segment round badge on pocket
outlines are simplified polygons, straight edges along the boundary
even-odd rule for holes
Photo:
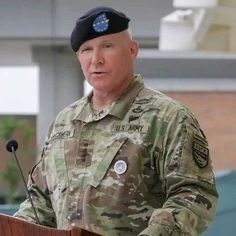
[[[126,162],[122,160],[119,160],[115,163],[114,168],[115,172],[118,174],[122,174],[126,172],[127,168],[127,163]]]

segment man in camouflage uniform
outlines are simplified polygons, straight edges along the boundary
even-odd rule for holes
[[[212,220],[216,210],[217,194],[212,169],[207,140],[194,116],[185,106],[161,93],[147,88],[143,83],[140,75],[134,75],[133,64],[138,52],[138,45],[131,37],[128,28],[129,19],[125,15],[110,8],[100,7],[91,10],[78,20],[71,36],[71,45],[77,56],[86,79],[92,85],[93,90],[90,94],[64,109],[58,115],[50,128],[42,154],[42,158],[30,173],[28,186],[39,218],[40,224],[61,229],[68,229],[72,227],[80,227],[107,236],[138,236],[170,236],[199,235],[208,227]],[[15,216],[32,222],[36,222],[30,203],[27,199],[21,206]]]

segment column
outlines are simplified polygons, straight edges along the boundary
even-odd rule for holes
[[[41,149],[50,124],[51,124],[55,117],[58,112],[66,106],[70,104],[83,96],[83,78],[79,63],[78,62],[75,53],[66,46],[34,46],[32,50],[33,54],[33,59],[35,63],[39,65],[39,84],[39,113],[37,119],[37,145],[39,149]]]

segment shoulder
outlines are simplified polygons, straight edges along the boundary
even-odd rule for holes
[[[154,90],[145,86],[144,87],[140,92],[136,98],[134,102],[134,103],[138,104],[142,105],[141,104],[145,105],[146,109],[149,110],[156,111],[155,115],[166,120],[169,120],[173,118],[173,116],[186,116],[194,118],[194,115],[188,107],[183,103],[170,97],[163,93],[157,90]]]
[[[80,113],[87,102],[87,97],[82,97],[82,98],[71,104],[66,107],[60,111],[57,115],[55,119],[54,125],[60,123],[67,123],[74,119],[79,113]]]

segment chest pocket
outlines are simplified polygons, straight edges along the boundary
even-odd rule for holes
[[[145,145],[132,142],[132,140],[127,137],[115,141],[110,145],[109,149],[104,157],[93,171],[93,178],[90,183],[89,194],[85,195],[88,197],[88,201],[98,206],[106,204],[108,206],[116,208],[113,204],[114,202],[124,204],[130,203],[135,199],[137,204],[142,203],[144,196],[146,196],[151,199],[152,195],[156,197],[161,190],[156,171],[151,168],[151,160]],[[93,196],[104,196],[99,199]]]

